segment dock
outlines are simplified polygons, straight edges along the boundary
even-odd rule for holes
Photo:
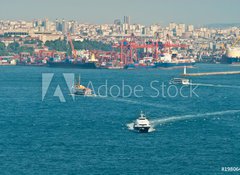
[[[227,72],[211,72],[197,73],[185,73],[181,75],[183,76],[204,76],[219,75],[233,75],[240,74],[240,71],[229,71]]]

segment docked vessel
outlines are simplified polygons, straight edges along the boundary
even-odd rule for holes
[[[178,84],[185,85],[190,85],[190,80],[185,78],[174,78],[170,80],[169,84],[178,85]]]
[[[118,62],[114,61],[115,62],[111,61],[109,62],[104,62],[101,64],[101,68],[111,69],[114,70],[122,69],[125,67],[123,65]]]
[[[174,62],[161,62],[163,63],[159,62],[157,63],[155,63],[155,67],[160,68],[164,68],[179,67],[185,67],[183,66],[191,67],[195,65],[195,61],[194,63],[184,62],[185,63]]]
[[[222,58],[221,62],[227,64],[240,64],[240,47],[238,43],[239,43],[240,39],[240,37],[239,37],[232,46],[227,48],[226,53],[226,54],[222,56]]]
[[[135,64],[131,63],[133,64],[128,64],[124,66],[125,69],[132,70],[136,68]]]
[[[95,59],[91,59],[89,60],[74,58],[75,59],[70,59],[66,58],[65,60],[62,60],[58,58],[51,58],[47,63],[49,67],[67,68],[73,68],[90,69],[96,69],[97,67]]]
[[[144,57],[144,58],[136,62],[127,64],[124,68],[127,69],[135,69],[148,68],[152,68],[156,67],[154,65],[154,63],[152,63],[153,58],[151,57]]]
[[[222,63],[229,64],[240,64],[240,47],[232,47],[228,48],[226,53],[227,54],[223,55],[222,59]]]
[[[81,85],[80,81],[80,77],[79,75],[78,81],[75,81],[73,86],[72,89],[72,94],[77,95],[88,96],[92,96],[94,95],[91,89],[86,87],[82,85]]]
[[[49,67],[67,68],[74,68],[89,69],[97,69],[97,67],[95,63],[93,62],[89,62],[73,61],[65,60],[63,61],[49,61],[48,64]]]
[[[96,69],[97,67],[97,61],[94,54],[90,55],[89,53],[88,58],[79,58],[72,42],[72,40],[70,35],[69,33],[67,35],[68,41],[69,42],[72,50],[72,57],[71,59],[65,58],[64,60],[58,59],[60,58],[54,59],[56,58],[51,58],[47,63],[49,67],[69,68],[73,68],[88,69]]]
[[[158,61],[157,60],[154,64],[156,68],[164,68],[181,67],[191,67],[195,65],[196,61],[194,59],[188,58],[190,59],[186,58],[179,58],[168,53],[163,54],[165,55],[161,55],[161,57]]]
[[[140,114],[140,116],[134,123],[134,127],[133,125],[134,130],[135,130],[142,133],[147,133],[151,127],[151,125],[149,121],[143,113],[142,111]]]
[[[129,70],[134,69],[149,68],[154,68],[155,67],[154,64],[147,64],[133,63],[134,64],[129,64],[125,65],[125,67],[124,68]]]

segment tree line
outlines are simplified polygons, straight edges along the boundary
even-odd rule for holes
[[[69,54],[71,53],[71,49],[70,45],[66,39],[64,40],[63,40],[57,39],[59,40],[50,41],[46,41],[46,43],[44,45],[41,41],[37,40],[27,40],[22,43],[27,44],[36,44],[38,48],[42,48],[42,46],[46,46],[50,49],[48,50],[53,50],[66,52]],[[113,49],[112,48],[110,44],[106,44],[100,41],[82,40],[84,41],[73,41],[74,48],[77,50],[97,50],[110,51]],[[22,52],[28,52],[32,55],[34,51],[34,48],[32,47],[22,45],[22,46],[17,42],[10,43],[7,47],[3,42],[0,42],[0,56],[7,56],[15,54],[18,54]]]
[[[82,41],[73,41],[74,49],[77,50],[97,50],[110,51],[112,50],[112,46],[110,44],[106,44],[100,41],[84,40]],[[63,51],[69,53],[71,53],[71,49],[70,45],[67,40],[63,40],[57,39],[59,40],[51,41],[46,41],[45,46],[47,46],[50,50]]]

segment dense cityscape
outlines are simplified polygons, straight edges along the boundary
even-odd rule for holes
[[[0,163],[0,175],[98,175],[221,175],[240,174],[240,80],[240,17],[239,12],[240,0],[147,0],[100,0],[38,0],[1,0],[0,7]]]
[[[148,26],[140,24],[132,24],[129,16],[124,16],[123,20],[117,19],[113,21],[113,24],[82,24],[75,21],[69,21],[62,19],[56,19],[54,22],[47,19],[41,19],[29,21],[18,21],[0,20],[0,46],[1,64],[9,63],[13,60],[20,59],[31,59],[33,63],[37,61],[35,59],[39,58],[43,59],[47,57],[53,57],[54,54],[60,55],[60,57],[65,57],[67,52],[70,54],[66,41],[68,36],[70,36],[77,51],[77,56],[82,57],[90,57],[91,50],[112,51],[114,44],[121,42],[122,39],[133,35],[140,38],[145,41],[153,40],[158,40],[164,43],[169,41],[172,43],[184,44],[188,46],[184,48],[177,48],[178,52],[184,56],[190,56],[200,62],[211,62],[213,63],[220,62],[222,55],[226,53],[226,48],[231,47],[239,35],[240,31],[239,27],[215,28],[211,28],[203,27],[197,28],[192,25],[172,23],[166,26],[162,26],[158,24],[153,24]]]

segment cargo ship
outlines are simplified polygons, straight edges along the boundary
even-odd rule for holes
[[[48,65],[49,67],[64,68],[73,68],[88,69],[97,69],[97,67],[95,63],[94,62],[90,62],[74,61],[65,60],[61,61],[58,61],[60,62],[54,61],[48,61]]]
[[[222,60],[221,62],[225,64],[240,64],[240,47],[230,47],[232,48],[228,48],[226,54],[222,56]]]
[[[155,67],[153,61],[152,62],[153,58],[151,57],[144,57],[143,59],[138,61],[139,62],[130,63],[124,66],[125,69],[137,69],[141,68],[139,69],[144,68],[153,68]]]
[[[97,59],[96,61],[95,56],[92,56],[91,59],[87,60],[88,59],[69,59],[67,58],[63,60],[61,60],[58,58],[53,58],[49,59],[49,61],[47,63],[49,67],[64,68],[71,68],[88,69],[96,69],[98,68],[97,63]]]
[[[158,68],[164,68],[181,67],[191,67],[195,65],[196,61],[194,59],[190,58],[185,58],[177,57],[176,54],[172,54],[166,53],[163,55],[161,55],[160,59],[154,63],[155,67]]]
[[[182,62],[178,62],[179,61],[175,62],[156,62],[155,65],[156,68],[168,68],[177,67],[181,68],[186,66],[189,67],[193,67],[195,64],[195,62],[184,62],[186,61]]]

